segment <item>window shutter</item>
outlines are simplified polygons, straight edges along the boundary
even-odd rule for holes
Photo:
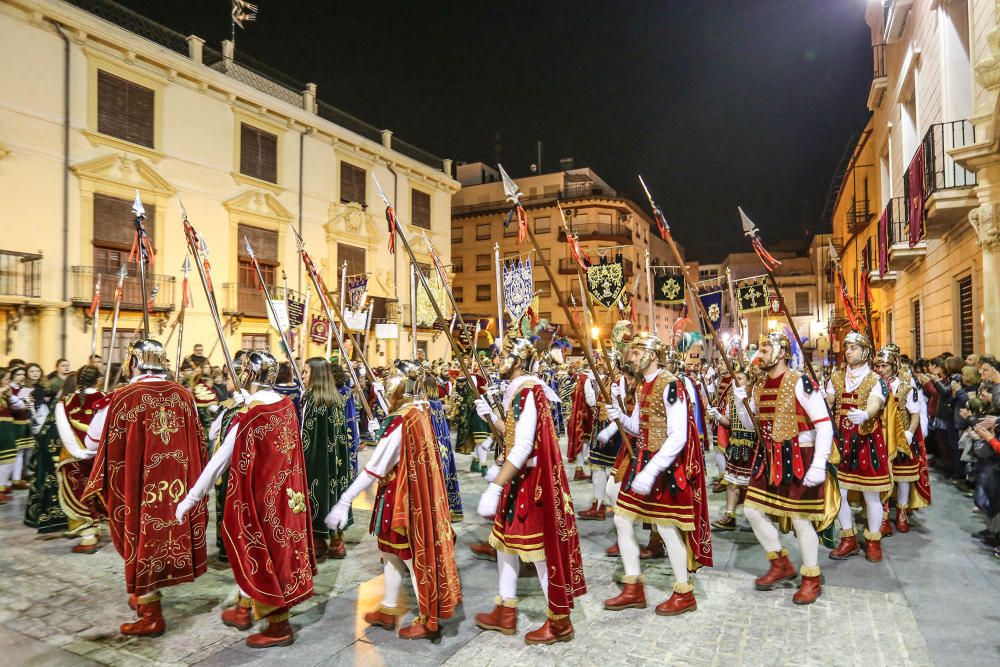
[[[340,279],[344,262],[347,262],[347,271],[346,275],[355,275],[365,273],[366,251],[362,248],[357,247],[345,244],[337,243],[337,272],[338,280]]]
[[[277,136],[247,124],[241,123],[240,173],[272,183],[277,183]]]
[[[413,225],[426,229],[431,229],[430,194],[416,190],[412,190],[411,205],[411,215]]]
[[[344,203],[355,202],[366,206],[366,180],[367,174],[366,170],[346,162],[341,161],[340,186],[340,201]]]
[[[98,69],[98,132],[140,145],[153,148],[155,102],[155,92],[151,89]]]
[[[244,237],[248,238],[258,259],[262,263],[278,265],[278,232],[240,224],[238,228],[238,254],[240,258],[250,259],[245,246]]]
[[[101,194],[95,194],[93,202],[93,242],[95,246],[109,247],[127,250],[133,245],[135,230],[132,209],[132,201]],[[151,242],[156,238],[154,233],[156,210],[154,204],[143,204],[147,215],[144,224],[148,236]]]

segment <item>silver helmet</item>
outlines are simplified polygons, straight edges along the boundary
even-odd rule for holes
[[[125,359],[126,368],[130,368],[134,365],[139,370],[148,372],[161,373],[168,371],[168,363],[165,350],[161,342],[146,338],[136,340],[129,344]]]
[[[268,352],[260,351],[250,351],[243,359],[240,371],[240,384],[245,388],[249,388],[252,383],[268,387],[273,386],[277,379],[279,365],[275,357]]]

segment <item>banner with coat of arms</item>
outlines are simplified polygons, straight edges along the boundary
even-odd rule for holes
[[[698,294],[707,315],[711,325],[717,330],[721,327],[723,314],[723,299],[724,291],[720,288],[710,292]]]
[[[318,344],[325,344],[330,333],[330,323],[325,317],[318,315],[313,315],[311,321],[309,332],[309,336],[311,341]]]
[[[753,283],[737,287],[737,298],[739,311],[743,313],[760,311],[769,307],[768,290],[764,284],[760,283]]]
[[[289,322],[292,327],[297,327],[303,324],[305,315],[304,308],[304,301],[300,298],[295,297],[290,294],[286,300],[287,316]]]
[[[419,283],[418,278],[416,305],[416,313],[417,325],[423,327],[430,327],[434,325],[437,319],[437,314],[428,296],[427,292]],[[431,276],[426,279],[435,300],[445,318],[451,318],[451,304],[445,288],[436,272],[432,272]]]
[[[359,312],[365,308],[367,297],[367,292],[368,276],[364,274],[347,276],[346,280],[347,286],[347,308],[354,312]]]
[[[618,301],[625,289],[626,282],[623,264],[620,260],[609,262],[603,256],[600,262],[589,266],[586,273],[587,290],[592,297],[606,309],[611,309]]]
[[[685,291],[685,277],[681,274],[654,275],[654,302],[660,304],[680,304],[684,303],[686,298]]]
[[[535,296],[533,282],[532,265],[530,261],[513,260],[504,263],[503,272],[503,295],[505,308],[514,321],[519,321],[532,305]]]

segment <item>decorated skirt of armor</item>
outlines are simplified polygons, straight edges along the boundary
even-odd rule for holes
[[[754,427],[745,425],[739,417],[738,412],[735,407],[735,398],[732,391],[729,391],[726,400],[726,414],[730,423],[729,427],[719,426],[717,443],[725,451],[726,465],[723,478],[728,483],[740,486],[748,485],[751,477],[753,457],[757,442],[757,435]]]
[[[397,496],[397,487],[399,480],[396,467],[379,480],[370,523],[370,533],[377,538],[379,551],[393,554],[404,560],[409,560],[413,557],[408,540],[392,530],[391,521]],[[376,436],[376,443],[390,434],[394,429],[401,428],[403,420],[402,415],[394,413],[389,415],[384,427]]]
[[[597,419],[590,440],[588,463],[593,466],[608,468],[614,467],[623,443],[621,431],[617,430],[606,443],[601,443],[598,438],[599,433],[610,424],[605,405],[599,405]]]
[[[768,378],[754,388],[754,398],[759,416],[761,439],[755,448],[749,485],[745,502],[747,507],[754,507],[770,515],[778,516],[822,518],[825,511],[825,486],[806,487],[802,482],[814,456],[813,442],[800,439],[801,432],[811,430],[808,420],[795,395],[795,386],[802,376],[798,371],[789,371],[778,378]],[[802,379],[809,387],[808,391],[814,390],[808,379]]]
[[[843,374],[836,371],[831,379],[836,393],[835,429],[841,434],[841,462],[838,468],[838,478],[841,488],[865,492],[879,492],[892,490],[889,448],[886,441],[881,415],[860,425],[853,424],[847,417],[848,412],[855,408],[865,410],[871,391],[877,388],[887,398],[889,392],[885,380],[871,372],[854,391],[847,391]]]

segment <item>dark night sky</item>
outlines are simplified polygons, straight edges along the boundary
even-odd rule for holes
[[[847,142],[868,118],[865,102],[872,75],[870,36],[864,21],[865,0],[647,0],[611,1],[321,2],[258,0],[259,19],[237,34],[237,48],[299,79],[318,83],[320,98],[431,152],[458,161],[496,161],[497,154],[514,177],[526,174],[535,157],[535,141],[543,141],[543,170],[555,170],[561,157],[573,156],[577,166],[591,166],[615,188],[641,202],[635,174],[641,172],[693,259],[716,260],[729,251],[745,249],[735,209],[741,203],[771,242],[820,230],[827,189]],[[121,0],[123,4],[185,34],[198,34],[216,49],[229,32],[229,0],[164,1]]]

